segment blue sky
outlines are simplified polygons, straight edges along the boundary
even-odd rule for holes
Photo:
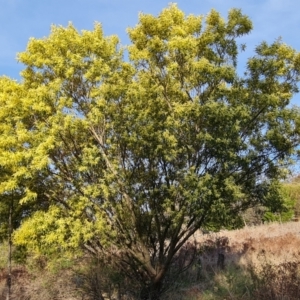
[[[16,53],[24,51],[30,37],[40,38],[49,35],[51,24],[66,26],[70,20],[78,30],[87,29],[92,29],[95,21],[101,22],[106,35],[116,34],[120,37],[122,45],[130,43],[126,33],[126,28],[135,26],[138,21],[138,13],[142,12],[156,15],[171,2],[170,1],[160,0],[50,0],[0,0],[0,75],[5,75],[16,79],[20,78],[19,73],[24,67],[16,61]],[[250,17],[254,24],[254,28],[251,34],[239,41],[247,44],[247,49],[240,59],[240,68],[245,64],[245,58],[251,56],[256,45],[264,40],[271,42],[281,36],[284,42],[300,51],[300,40],[299,36],[300,24],[300,0],[177,0],[178,7],[187,14],[205,15],[213,8],[220,12],[225,18],[229,9],[234,7],[239,8]],[[300,96],[296,96],[291,102],[300,106]]]

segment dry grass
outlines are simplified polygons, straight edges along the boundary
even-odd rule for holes
[[[166,299],[178,300],[182,299],[195,300],[209,300],[242,299],[246,300],[255,299],[278,300],[292,300],[300,299],[300,222],[290,222],[281,224],[275,223],[243,228],[243,229],[232,231],[225,231],[203,235],[200,232],[194,236],[194,240],[197,244],[200,250],[201,268],[200,277],[191,269],[185,276],[192,284],[186,286],[166,296]],[[218,260],[220,253],[225,259],[224,264],[225,268],[218,266]]]
[[[243,228],[235,231],[222,231],[218,233],[214,233],[207,235],[198,234],[194,237],[199,245],[205,243],[214,242],[218,240],[228,240],[227,245],[216,250],[222,250],[229,261],[241,265],[246,265],[250,264],[260,266],[262,258],[265,262],[266,258],[269,263],[276,265],[290,261],[300,261],[300,222],[289,222],[284,224],[275,223]]]
[[[71,283],[71,277],[68,273],[64,272],[63,274],[57,274],[57,276],[45,272],[36,277],[29,273],[26,269],[21,267],[18,267],[13,269],[12,276],[12,289],[11,300],[41,300],[39,299],[48,300],[58,299],[71,300],[78,300],[83,298],[76,296],[74,287]],[[7,295],[6,278],[6,272],[1,272],[0,277],[0,300],[5,300]]]
[[[300,268],[300,221],[281,224],[271,224],[249,227],[233,231],[224,231],[204,235],[200,232],[193,237],[192,241],[196,242],[199,260],[185,273],[174,281],[174,285],[168,290],[163,299],[179,300],[183,299],[192,300],[207,300],[242,299],[247,300],[255,298],[260,299],[280,300],[287,299],[300,299],[300,278],[299,274]],[[42,299],[46,300],[59,299],[67,299],[71,300],[82,299],[82,295],[76,294],[74,283],[71,279],[72,274],[68,268],[55,273],[43,269],[34,274],[23,268],[15,266],[13,276],[13,299],[29,299],[33,300]],[[0,300],[5,299],[5,289],[6,267],[3,260],[0,270]],[[224,267],[217,263],[221,253],[225,257]],[[2,254],[6,254],[5,249],[0,249]],[[287,295],[288,291],[292,291],[293,294]]]
[[[7,243],[4,243],[0,244],[0,270],[6,267],[7,265],[8,254],[8,250]]]

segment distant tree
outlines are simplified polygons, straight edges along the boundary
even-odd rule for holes
[[[25,220],[15,234],[15,242],[47,254],[74,250],[81,246],[98,255],[116,255],[115,259],[107,261],[118,265],[120,271],[139,282],[143,299],[158,299],[165,288],[165,279],[176,255],[189,238],[200,228],[214,229],[241,227],[241,212],[258,204],[280,209],[283,195],[279,192],[279,180],[283,178],[299,143],[300,115],[298,108],[289,106],[290,100],[297,91],[300,67],[300,54],[279,40],[270,45],[265,42],[256,47],[256,54],[249,59],[243,77],[237,73],[238,49],[237,38],[249,33],[252,27],[251,21],[237,9],[230,10],[227,22],[213,9],[205,18],[192,15],[187,16],[174,5],[170,5],[157,17],[141,13],[137,27],[128,30],[132,44],[128,47],[129,61],[125,62],[116,36],[104,37],[100,24],[96,24],[94,30],[78,32],[71,24],[66,28],[53,26],[49,37],[42,39],[31,39],[25,52],[19,54],[18,60],[26,65],[20,84],[2,78],[2,85],[11,87],[0,94],[1,100],[9,96],[11,101],[1,102],[1,106],[15,110],[12,118],[1,113],[0,162],[7,160],[13,174],[1,183],[1,194],[21,187],[23,192],[20,203],[45,203]],[[15,123],[7,123],[5,118],[13,119]]]
[[[293,177],[288,181],[284,182],[283,186],[284,194],[285,192],[286,201],[285,201],[288,205],[286,211],[290,213],[294,219],[295,220],[299,220],[300,216],[300,176],[298,175]]]
[[[263,222],[285,222],[290,221],[295,217],[296,205],[297,204],[296,200],[293,196],[293,190],[291,185],[287,183],[282,183],[281,191],[281,195],[282,199],[281,208],[279,209],[276,207],[266,207],[263,214],[262,219]]]
[[[298,221],[300,216],[300,185],[299,180],[300,178],[298,174],[297,176],[290,177],[290,178],[280,183],[281,186],[280,191],[282,196],[282,200],[280,209],[277,207],[267,206],[269,207],[264,208],[264,212],[262,216],[262,221],[269,221],[273,222],[274,221],[281,222],[292,221],[290,220]]]

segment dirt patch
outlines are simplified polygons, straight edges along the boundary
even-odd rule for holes
[[[72,281],[72,276],[70,272],[65,270],[55,274],[45,270],[35,274],[28,272],[25,267],[15,267],[12,271],[11,284],[12,282],[11,291],[11,300],[58,300],[62,299],[67,300],[78,300],[83,298],[76,294],[76,288]],[[3,269],[0,273],[0,300],[6,300],[8,290],[7,287],[7,271]]]

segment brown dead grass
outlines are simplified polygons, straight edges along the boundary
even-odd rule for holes
[[[27,290],[29,286],[30,288],[31,282],[31,277],[27,271],[25,267],[16,267],[12,269],[11,278],[12,282],[11,295],[11,299],[17,299],[22,300],[31,299],[27,297],[28,292]],[[0,300],[5,300],[7,295],[7,270],[4,269],[0,271]]]
[[[222,252],[226,257],[227,261],[233,262],[237,264],[245,266],[249,264],[259,267],[263,262],[267,262],[273,265],[279,265],[286,262],[296,262],[300,261],[300,222],[290,222],[282,224],[275,223],[243,228],[238,230],[230,231],[225,230],[207,235],[196,234],[194,237],[200,247],[203,244],[215,243],[219,240],[224,240],[228,243],[215,251],[217,252]]]
[[[83,298],[76,294],[76,289],[71,279],[72,277],[70,272],[66,270],[55,274],[45,270],[34,273],[28,271],[25,267],[15,266],[12,271],[12,275],[11,300],[56,300],[64,299],[67,300],[78,300]],[[0,300],[6,300],[7,292],[7,288],[6,284],[7,280],[7,272],[5,269],[0,272]]]
[[[300,264],[300,222],[291,222],[282,224],[276,223],[250,227],[246,227],[242,229],[233,231],[222,231],[218,233],[212,233],[204,235],[200,232],[195,235],[192,240],[196,243],[199,250],[202,268],[214,274],[214,280],[223,280],[223,275],[218,275],[218,258],[220,253],[224,255],[225,259],[225,267],[234,265],[242,268],[252,266],[258,273],[261,272],[263,266],[269,265],[274,266],[286,266],[289,264],[293,264],[297,266]],[[63,270],[58,273],[54,274],[45,270],[35,273],[29,272],[23,267],[14,266],[12,280],[13,288],[13,295],[12,300],[32,300],[45,299],[43,300],[62,299],[71,300],[84,299],[78,294],[76,294],[76,288],[72,282],[71,277],[71,272],[67,270]],[[197,278],[195,281],[195,271],[190,271],[191,276],[194,276],[193,283],[187,286],[180,286],[181,292],[175,289],[171,294],[171,298],[165,298],[174,300],[181,299],[202,299],[203,291],[208,288],[213,288],[214,282],[210,281],[209,286],[204,284],[205,278]],[[6,293],[6,280],[7,276],[5,267],[0,270],[0,300],[5,299]],[[238,299],[236,298],[221,298],[224,299]],[[185,280],[189,279],[187,273]]]

